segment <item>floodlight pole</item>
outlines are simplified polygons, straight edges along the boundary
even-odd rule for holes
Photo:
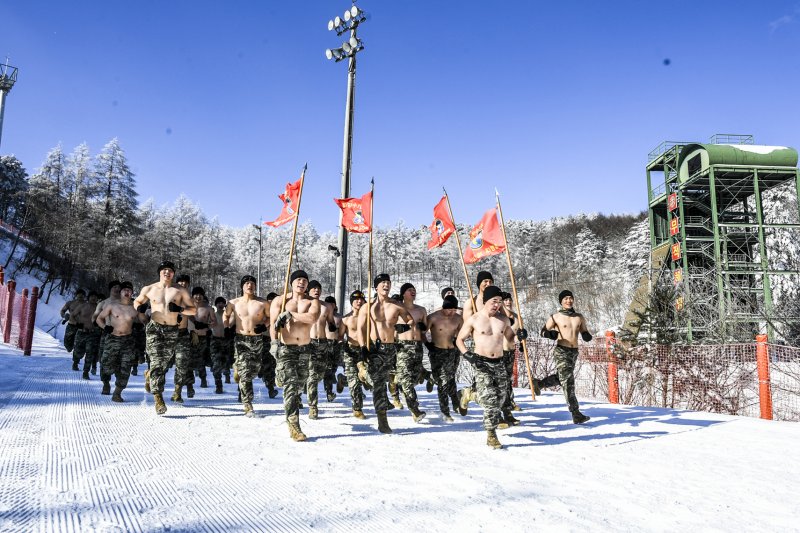
[[[0,143],[2,140],[2,135],[5,100],[6,96],[14,85],[17,79],[18,70],[17,67],[9,66],[7,58],[5,64],[0,65]]]
[[[354,98],[356,71],[356,53],[349,56],[348,65],[348,71],[347,94],[345,116],[341,191],[341,199],[350,197],[351,183],[352,153],[354,111]],[[340,224],[338,238],[338,246],[340,253],[336,261],[336,272],[335,295],[338,305],[342,307],[345,299],[347,272],[348,242],[348,232],[342,227],[341,222],[342,213],[340,211]],[[356,36],[355,26],[350,32],[351,38]]]

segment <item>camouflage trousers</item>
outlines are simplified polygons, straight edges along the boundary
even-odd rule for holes
[[[494,430],[503,418],[503,408],[505,401],[508,378],[502,358],[492,359],[478,355],[474,355],[474,363],[477,394],[477,401],[484,409],[483,425],[485,430]]]
[[[104,344],[104,348],[101,361],[101,378],[103,382],[110,382],[112,375],[116,377],[115,387],[125,390],[129,379],[131,368],[137,356],[135,352],[135,341],[132,335],[121,336],[107,335]]]
[[[276,361],[269,351],[271,343],[271,338],[268,336],[264,336],[264,347],[262,351],[261,362],[261,369],[258,377],[261,378],[269,390],[273,390],[276,386],[275,377],[276,379]]]
[[[178,338],[178,326],[163,325],[151,320],[147,325],[145,329],[146,333],[146,347],[147,353],[150,359],[149,376],[151,392],[160,394],[164,392],[165,379],[165,375],[168,369],[170,361],[174,355],[176,342]]]
[[[326,393],[332,393],[334,384],[336,383],[336,372],[339,366],[343,366],[343,343],[339,341],[329,340],[331,344],[328,363],[323,380]]]
[[[561,386],[570,412],[577,412],[579,409],[579,404],[575,392],[575,387],[574,370],[578,355],[578,349],[556,345],[554,352],[557,373],[546,377],[540,383],[541,388],[546,388],[556,386]]]
[[[311,344],[303,345],[282,345],[279,348],[277,360],[276,377],[283,387],[284,407],[287,420],[294,416],[296,421],[299,415],[300,395],[305,388],[308,381],[308,374],[309,362],[313,353],[313,348]]]
[[[134,352],[137,357],[133,366],[136,366],[145,362],[146,342],[146,337],[144,327],[138,327],[133,329],[132,333],[134,341]]]
[[[175,366],[174,383],[176,386],[193,385],[195,381],[192,366],[192,351],[191,336],[186,329],[178,330],[177,338],[174,347],[174,362]]]
[[[207,353],[209,349],[207,338],[204,332],[208,330],[203,330],[198,334],[193,332],[190,336],[191,340],[190,360],[189,364],[191,376],[191,382],[194,383],[194,373],[196,372],[198,377],[204,379],[207,377],[206,366]]]
[[[415,387],[420,377],[425,371],[423,364],[423,350],[421,341],[399,341],[398,345],[396,369],[398,386],[402,391],[405,397],[409,409],[413,414],[419,410],[419,405]]]
[[[80,327],[76,324],[68,323],[66,327],[64,338],[64,346],[67,352],[72,352],[74,348],[76,334]]]
[[[368,356],[369,376],[373,384],[373,404],[376,412],[386,411],[388,408],[388,397],[386,385],[389,378],[390,372],[394,367],[397,354],[397,344],[382,344],[379,350],[371,352]]]
[[[514,404],[513,379],[513,371],[516,360],[515,355],[517,350],[503,350],[503,361],[506,371],[508,385],[506,391],[506,400],[503,406],[504,412],[510,412]]]
[[[212,337],[210,346],[212,365],[212,373],[216,381],[221,379],[224,372],[228,366],[228,353],[229,347],[232,343],[230,339],[226,339],[223,337]]]
[[[361,382],[358,378],[358,372],[357,363],[361,358],[360,349],[351,347],[348,343],[343,346],[343,358],[345,373],[352,403],[353,410],[363,410],[363,403],[364,397],[363,386]]]
[[[457,387],[455,377],[460,355],[456,348],[444,349],[434,347],[428,351],[431,365],[431,374],[437,386],[437,392],[440,410],[445,415],[450,415],[450,401],[454,406],[458,404]]]
[[[261,366],[261,359],[264,346],[264,337],[261,335],[248,335],[236,334],[234,340],[235,358],[234,362],[235,368],[239,378],[239,387],[241,394],[241,401],[244,403],[252,403],[254,396],[252,382],[258,377]]]
[[[73,361],[77,362],[84,357],[84,373],[89,372],[91,367],[96,367],[99,357],[99,347],[102,330],[98,327],[93,327],[89,332],[81,328],[76,334],[75,342],[73,352]]]
[[[330,354],[333,346],[332,342],[327,339],[312,339],[311,344],[313,350],[309,359],[308,374],[306,385],[306,391],[308,395],[309,406],[318,406],[318,385],[324,378],[326,372],[330,364]]]

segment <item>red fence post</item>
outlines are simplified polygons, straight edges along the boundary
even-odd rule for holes
[[[24,350],[24,342],[27,323],[27,320],[26,320],[29,302],[29,292],[27,288],[22,290],[18,317],[19,323],[19,329],[16,341],[17,347]]]
[[[37,306],[39,295],[39,287],[33,287],[29,304],[27,319],[26,335],[24,341],[24,347],[22,347],[24,355],[29,356],[31,355],[32,345],[32,341],[34,330]]]
[[[1,265],[0,267],[0,285],[3,285],[4,283],[4,269]]]
[[[608,380],[609,402],[613,404],[619,404],[619,391],[618,374],[617,359],[614,353],[615,349],[616,340],[614,332],[609,330],[605,335],[605,344],[608,357]]]
[[[11,335],[11,325],[13,317],[14,303],[16,284],[14,280],[9,280],[7,287],[6,315],[4,319],[3,343],[9,344]]]
[[[773,415],[770,376],[769,359],[767,342],[768,338],[766,334],[760,334],[756,336],[757,349],[756,348],[759,389],[760,411],[760,416],[762,419],[773,420]]]

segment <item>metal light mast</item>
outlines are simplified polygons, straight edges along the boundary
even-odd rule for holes
[[[8,58],[6,58],[5,64],[0,65],[0,143],[2,140],[2,135],[5,100],[7,94],[14,85],[17,79],[18,69],[19,68],[8,65]]]
[[[350,31],[349,39],[338,48],[326,50],[326,58],[338,62],[348,58],[348,77],[345,116],[342,173],[341,198],[346,198],[350,196],[353,128],[354,96],[356,69],[356,54],[364,48],[363,43],[357,36],[357,27],[368,19],[367,14],[354,5],[341,16],[328,22],[328,31],[335,31],[338,37]],[[341,213],[338,240],[338,249],[340,253],[336,261],[336,270],[335,297],[340,308],[344,309],[346,279],[347,275],[348,235],[345,229],[341,225]]]

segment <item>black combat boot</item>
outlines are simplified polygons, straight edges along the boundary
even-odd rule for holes
[[[184,401],[181,395],[182,387],[182,385],[175,385],[175,389],[173,394],[171,398],[172,401],[178,403],[183,403]]]
[[[187,387],[187,397],[189,398],[193,398],[195,394],[195,392],[192,384],[189,384],[185,387]]]
[[[220,378],[215,378],[215,387],[216,385],[215,392],[217,394],[222,394],[223,392],[223,388],[222,379]]]
[[[278,394],[278,390],[273,386],[268,386],[268,394],[270,399],[274,399]]]
[[[103,385],[101,393],[103,395],[109,395],[111,394],[110,387],[110,382],[108,381],[103,381]]]
[[[75,360],[73,360],[72,369],[74,371],[79,371],[79,362]]]
[[[225,382],[226,384],[230,384],[231,382],[230,378],[230,374],[225,374]]]
[[[329,392],[326,392],[326,398],[328,402],[333,402],[337,396],[336,394],[331,391],[327,391]]]
[[[346,377],[342,374],[341,373],[337,375],[336,389],[337,393],[341,394],[346,386],[347,386],[347,381]]]
[[[208,387],[207,378],[208,377],[202,376],[201,379],[200,387],[202,388],[206,388]]]
[[[112,401],[114,402],[121,403],[125,402],[121,396],[121,392],[124,390],[120,387],[115,385],[115,389],[114,392],[112,396]]]
[[[410,407],[413,419],[417,423],[424,419],[426,415],[426,412],[424,411],[419,410],[419,408],[412,408]]]
[[[82,379],[86,380],[90,380],[89,374],[87,368],[86,370],[84,370],[82,375]]]
[[[376,412],[378,420],[378,430],[382,433],[387,434],[391,434],[392,430],[388,424],[388,420],[386,411],[382,410]]]
[[[583,414],[579,411],[577,410],[573,412],[572,413],[572,418],[574,423],[577,424],[582,424],[590,420],[590,417]]]
[[[130,374],[136,376],[138,376],[138,365],[135,364],[131,366],[131,370]]]
[[[97,364],[95,363],[93,363],[91,367],[91,374],[93,375],[97,375]]]

